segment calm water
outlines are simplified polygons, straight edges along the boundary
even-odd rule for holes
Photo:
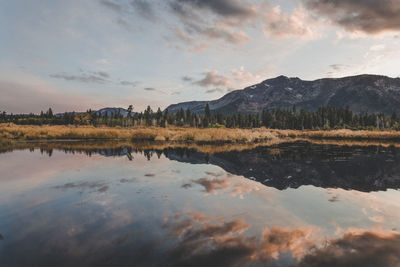
[[[139,150],[123,145],[108,149],[76,149],[58,144],[58,149],[50,149],[38,144],[0,154],[0,266],[400,266],[400,148],[376,146],[349,146],[319,145],[302,142],[295,142],[241,151],[206,154],[193,149],[177,148]]]

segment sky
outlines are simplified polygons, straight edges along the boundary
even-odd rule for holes
[[[310,80],[328,77],[340,77],[366,73],[386,75],[392,77],[400,77],[400,1],[396,0],[182,0],[15,0],[0,0],[0,110],[15,113],[38,113],[51,107],[55,112],[76,111],[106,107],[128,107],[131,103],[136,111],[142,111],[148,104],[154,109],[183,101],[216,99],[233,90],[240,89],[280,75]]]

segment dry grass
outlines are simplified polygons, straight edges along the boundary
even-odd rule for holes
[[[330,130],[325,131],[321,130],[317,131],[310,131],[288,130],[272,130],[278,138],[283,138],[285,137],[296,138],[325,139],[360,140],[381,140],[400,141],[400,131],[375,131],[359,130],[355,131],[346,129],[342,129],[340,130]]]
[[[248,129],[206,128],[208,129],[186,128],[180,128],[176,127],[166,128],[149,127],[145,128],[131,127],[133,128],[78,126],[80,127],[68,126],[24,126],[9,124],[0,124],[0,145],[8,140],[114,140],[137,141],[149,141],[177,143],[217,144],[240,143],[257,143],[282,139],[304,138],[313,139],[340,140],[365,140],[388,141],[400,141],[400,131],[357,131],[347,130],[315,131],[278,130],[262,128]]]
[[[91,140],[123,140],[146,141],[194,142],[195,143],[240,143],[259,142],[276,138],[269,130],[263,129],[225,129],[227,128],[211,129],[183,128],[159,128],[155,127],[141,128],[120,128],[81,126],[77,127],[71,126],[24,126],[9,124],[0,124],[0,139],[27,140],[72,140],[76,139]]]
[[[38,140],[83,139],[129,139],[132,133],[131,130],[120,128],[111,128],[101,127],[97,128],[88,126],[75,127],[71,126],[24,126],[9,124],[0,124],[0,138],[6,139],[27,140]]]

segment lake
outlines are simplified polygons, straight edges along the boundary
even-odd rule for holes
[[[400,266],[400,147],[395,144],[361,144],[341,145],[296,141],[237,149],[230,147],[212,149],[186,146],[160,146],[93,142],[27,143],[1,150],[0,163],[0,266]]]

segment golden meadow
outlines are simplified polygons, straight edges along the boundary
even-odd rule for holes
[[[112,127],[72,126],[39,126],[7,124],[0,124],[0,139],[4,142],[7,140],[112,140],[143,141],[174,142],[199,143],[253,143],[262,142],[280,139],[293,138],[325,139],[330,140],[334,139],[341,140],[375,140],[400,141],[400,131],[375,131],[359,130],[357,131],[344,129],[340,130],[322,130],[318,131],[304,130],[279,130],[263,128],[242,129],[220,128],[207,128],[203,129],[195,128],[171,127],[164,128],[158,127],[132,127],[128,128]]]

